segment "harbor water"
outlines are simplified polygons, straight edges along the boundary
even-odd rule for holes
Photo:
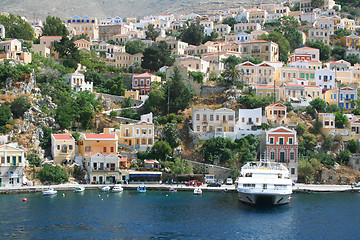
[[[239,202],[236,193],[206,192],[199,196],[194,196],[192,192],[179,192],[173,193],[162,191],[149,191],[145,193],[139,193],[135,191],[125,191],[121,193],[105,193],[94,190],[87,190],[83,193],[65,192],[59,192],[54,196],[43,196],[39,193],[0,195],[0,239],[7,239],[360,239],[360,193],[330,193],[294,194],[290,204],[275,207],[267,206],[252,207]],[[27,197],[27,202],[22,202],[23,197]]]

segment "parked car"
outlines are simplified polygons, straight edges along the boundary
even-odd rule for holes
[[[207,184],[207,187],[221,187],[221,184],[218,182],[215,182]]]
[[[356,183],[355,182],[355,187],[360,187],[360,182]]]
[[[197,180],[192,180],[189,182],[185,182],[185,185],[190,186],[201,186],[202,184],[202,182],[198,182]]]

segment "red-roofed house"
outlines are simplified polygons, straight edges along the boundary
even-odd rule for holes
[[[108,153],[112,153],[116,154],[117,152],[118,138],[115,134],[83,134],[83,132],[80,136],[78,143],[79,145],[79,152],[83,157],[88,154],[92,152],[104,154]]]
[[[134,75],[132,81],[132,89],[134,90],[138,90],[140,93],[140,95],[148,95],[151,89],[151,83],[154,82],[161,82],[161,77],[154,75],[150,73],[146,72],[147,73],[137,74],[139,75]]]
[[[51,137],[51,151],[53,159],[56,164],[60,164],[64,162],[62,161],[71,162],[75,157],[75,140],[72,136],[71,134],[52,134]]]
[[[286,106],[282,104],[278,103],[277,103],[269,105],[265,108],[266,116],[269,123],[284,124],[286,123],[286,119],[287,115]]]
[[[282,163],[287,166],[290,172],[290,178],[295,181],[297,181],[298,173],[297,169],[298,169],[299,160],[298,155],[298,143],[297,138],[296,131],[283,127],[280,127],[266,131],[266,156],[269,161]]]
[[[301,47],[303,48],[298,48],[294,50],[294,53],[290,55],[289,60],[289,62],[293,62],[302,60],[313,61],[320,61],[320,53],[319,49],[308,47]]]

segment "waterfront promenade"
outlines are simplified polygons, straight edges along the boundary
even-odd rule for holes
[[[311,184],[296,184],[293,187],[293,192],[339,192],[360,191],[360,187],[351,187],[351,185],[333,185]],[[0,194],[22,193],[35,192],[41,192],[49,188],[49,184],[44,186],[34,186],[12,187],[0,187]],[[145,183],[147,190],[168,191],[171,187],[175,188],[179,191],[193,191],[194,187],[181,184],[169,184],[149,183]],[[205,192],[236,192],[235,185],[223,185],[220,187],[208,187],[205,185],[199,187]],[[62,191],[74,191],[75,187],[79,186],[79,184],[62,184],[58,185],[51,185],[55,190]],[[99,190],[105,186],[114,186],[111,184],[80,184],[88,190]],[[136,190],[139,185],[142,185],[142,183],[130,183],[128,184],[122,184],[123,190]]]

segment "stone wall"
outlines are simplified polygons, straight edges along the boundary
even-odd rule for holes
[[[102,93],[96,93],[97,98],[98,97],[101,96],[103,100],[110,101],[117,104],[122,104],[125,100],[126,98],[123,96],[119,96],[113,95]],[[141,100],[131,99],[131,107],[140,106],[143,102]]]
[[[226,87],[216,86],[203,86],[201,87],[200,96],[203,97],[208,96],[208,95],[224,93],[227,88]]]

